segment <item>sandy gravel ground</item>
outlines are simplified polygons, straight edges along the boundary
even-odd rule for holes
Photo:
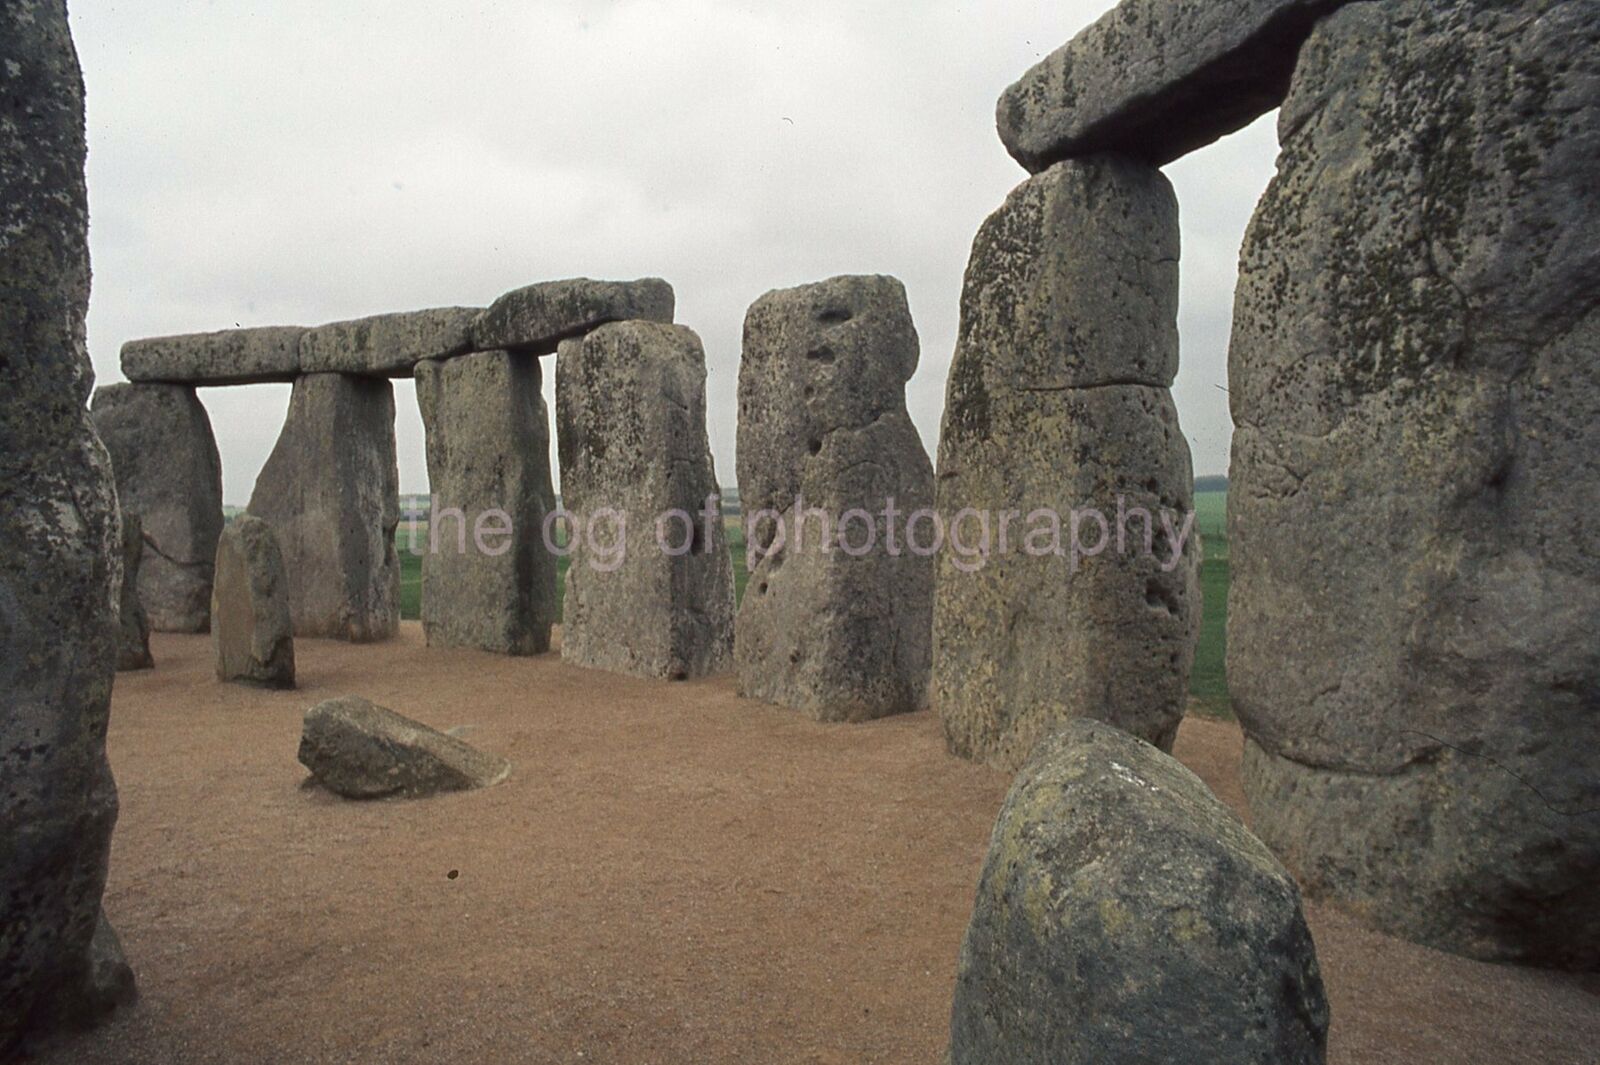
[[[119,677],[109,747],[123,797],[105,906],[139,974],[143,1001],[106,1028],[47,1047],[39,1060],[55,1065],[315,1062],[937,1063],[944,1049],[955,962],[989,831],[1009,781],[943,754],[936,720],[925,714],[862,727],[813,725],[788,712],[736,699],[728,678],[666,686],[569,668],[552,656],[530,661],[425,649],[413,623],[398,642],[368,648],[305,640],[297,647],[302,690],[269,694],[214,683],[206,638],[157,636],[157,671]],[[1600,980],[1474,964],[1377,935],[1320,906],[1310,914],[1334,1010],[1333,1062],[1590,1065],[1600,1059]],[[493,790],[415,802],[349,803],[305,787],[295,756],[302,711],[317,700],[357,692],[441,728],[468,726],[467,740],[512,759],[512,779]],[[1239,733],[1231,726],[1191,719],[1177,753],[1235,805]]]

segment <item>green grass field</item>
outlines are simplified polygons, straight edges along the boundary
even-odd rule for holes
[[[1200,576],[1206,605],[1191,681],[1191,694],[1198,710],[1210,716],[1231,717],[1225,672],[1227,597],[1229,578],[1229,555],[1225,521],[1226,491],[1205,491],[1196,493],[1196,528],[1203,539],[1205,555]],[[420,618],[421,590],[421,556],[410,550],[413,534],[409,525],[403,521],[396,534],[401,566],[402,617],[409,619]],[[748,577],[742,525],[735,516],[724,519],[734,570],[736,597],[742,597]],[[557,613],[559,618],[568,562],[564,557],[558,561]],[[416,523],[415,542],[425,547],[428,535],[427,523]]]

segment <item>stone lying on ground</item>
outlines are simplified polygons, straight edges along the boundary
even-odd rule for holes
[[[509,350],[521,353],[546,354],[555,352],[560,341],[579,336],[609,322],[636,320],[672,323],[676,298],[670,285],[660,278],[649,278],[626,282],[576,279],[537,283],[505,294],[479,316],[472,330],[475,351]]]
[[[299,326],[246,328],[133,340],[122,345],[121,369],[130,382],[163,382],[196,385],[229,385],[292,381],[300,372],[300,342],[305,329]]]
[[[489,352],[417,364],[417,394],[425,428],[429,482],[433,501],[429,531],[430,544],[422,563],[422,622],[428,646],[473,648],[504,654],[529,655],[549,651],[556,612],[557,557],[544,543],[546,515],[555,507],[549,457],[549,415],[541,394],[541,369],[536,357]]]
[[[951,1024],[950,1065],[1118,1065],[1122,1063],[1182,1062],[1188,1065],[1316,1065],[1324,1061],[1330,1011],[1295,880],[1196,775],[1157,749],[1099,721],[1073,722],[1041,743],[1013,785],[995,826],[960,958]]]
[[[1114,151],[1160,166],[1241,128],[1279,106],[1285,96],[1300,46],[1320,19],[1350,0],[1125,0],[1025,74],[1000,97],[996,123],[1009,154],[1035,174],[1064,159]]]
[[[93,400],[94,423],[110,454],[121,506],[139,515],[147,547],[138,574],[137,593],[155,631],[194,633],[207,631],[214,554],[223,523],[221,464],[209,419],[192,386],[118,383],[96,389]]]
[[[930,660],[934,559],[890,546],[903,532],[904,515],[933,504],[933,467],[906,410],[904,388],[918,364],[919,344],[902,284],[891,277],[840,277],[766,295],[752,306],[746,319],[739,385],[738,459],[742,506],[748,516],[768,511],[782,519],[760,522],[753,545],[751,578],[737,617],[735,651],[741,694],[798,709],[824,721],[862,721],[925,707]],[[797,499],[820,510],[796,545]],[[851,510],[863,511],[841,530],[836,523]],[[884,515],[891,504],[903,516],[890,520]],[[836,545],[842,532],[850,552]]]
[[[468,790],[496,785],[508,777],[511,765],[505,759],[479,751],[464,742],[358,697],[344,697],[321,703],[306,712],[298,758],[321,785],[347,798],[368,799],[395,796],[417,798],[444,792]]]
[[[1478,958],[1584,970],[1600,968],[1600,624],[1600,325],[1600,2],[1412,0],[1351,6],[1325,21],[1307,45],[1280,118],[1281,159],[1244,245],[1229,368],[1234,434],[1228,682],[1247,740],[1243,777],[1257,831],[1303,879],[1308,893],[1340,901],[1385,931]]]
[[[334,372],[385,377],[410,377],[416,365],[423,360],[449,358],[471,350],[471,327],[482,308],[449,307],[381,315],[325,325],[306,330],[299,343],[299,368],[302,373]]]
[[[731,665],[734,603],[731,565],[720,511],[707,518],[702,511],[720,495],[706,432],[705,361],[700,339],[688,328],[647,322],[626,322],[603,326],[582,339],[563,342],[557,361],[558,442],[564,507],[571,512],[577,530],[566,579],[562,636],[562,658],[580,665],[654,678],[681,679],[723,671]]]
[[[137,514],[123,510],[121,550],[123,573],[119,598],[119,631],[117,665],[118,671],[131,671],[151,668],[154,664],[149,647],[150,624],[139,598],[137,583],[143,549],[142,525]]]
[[[218,545],[212,607],[212,642],[216,674],[219,680],[282,689],[295,686],[295,662],[286,573],[281,551],[269,524],[247,513],[234,519],[224,530]]]
[[[1187,705],[1189,672],[1201,613],[1197,538],[1182,533],[1192,514],[1193,468],[1168,388],[1177,364],[1178,218],[1171,186],[1155,169],[1115,156],[1060,164],[1021,185],[983,226],[976,239],[964,286],[958,343],[949,378],[939,457],[938,509],[952,525],[952,540],[939,554],[935,597],[932,696],[952,752],[1015,770],[1035,743],[1065,719],[1094,716],[1168,749]],[[969,551],[981,541],[988,521],[988,557],[955,551],[956,535]],[[1074,553],[1074,520],[1081,545],[1103,547],[1094,557]],[[1097,511],[1107,523],[1105,542],[1093,517],[1073,518],[1076,511]]]
[[[398,473],[395,446],[393,389],[389,381],[338,374],[312,374],[297,379],[280,437],[258,479],[247,510],[271,525],[284,557],[294,635],[368,642],[392,638],[399,625],[399,562],[394,540],[398,517]]]
[[[44,1027],[83,993],[80,981],[98,921],[118,800],[104,745],[117,653],[117,587],[120,565],[116,492],[109,458],[86,411],[94,374],[84,344],[90,278],[82,80],[63,3],[0,4],[0,79],[4,82],[0,143],[0,373],[0,679],[0,1057],[11,1061],[14,1044],[29,1030]]]

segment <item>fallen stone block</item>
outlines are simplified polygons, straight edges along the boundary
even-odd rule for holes
[[[210,386],[293,381],[300,372],[300,340],[305,331],[302,327],[256,327],[126,341],[121,351],[121,368],[130,382],[157,382]]]
[[[334,372],[395,378],[411,376],[418,362],[429,359],[442,359],[467,353],[472,348],[471,329],[482,308],[449,307],[381,315],[313,327],[302,335],[299,346],[299,368],[302,373]]]
[[[445,792],[469,790],[496,785],[508,777],[511,764],[504,759],[478,750],[465,743],[359,697],[343,697],[319,704],[306,712],[298,759],[322,786],[349,799],[371,799],[392,796],[418,798]]]
[[[275,689],[295,687],[295,660],[287,581],[282,553],[269,524],[247,513],[234,519],[225,529],[219,541],[212,606],[212,642],[217,679]]]
[[[483,312],[472,327],[474,348],[479,351],[509,350],[520,353],[553,354],[561,340],[578,337],[608,322],[638,320],[671,323],[676,301],[671,285],[661,279],[649,278],[628,282],[575,279],[539,283],[505,294]]]
[[[1111,1065],[1180,1062],[1190,1065],[1319,1065],[1325,1058],[1330,1009],[1295,880],[1196,775],[1157,749],[1104,723],[1080,719],[1041,743],[1014,783],[993,831],[959,965],[951,1020],[950,1065]]]
[[[1278,107],[1284,99],[1300,48],[1318,21],[1350,0],[1125,0],[1029,71],[1001,96],[996,112],[1000,136],[1009,153],[1034,174],[1062,160],[1113,151],[1158,166],[1211,143]]]

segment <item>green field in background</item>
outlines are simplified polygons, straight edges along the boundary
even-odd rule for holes
[[[1204,595],[1204,614],[1191,681],[1191,694],[1199,711],[1214,716],[1231,716],[1225,673],[1227,598],[1229,579],[1229,555],[1225,521],[1226,491],[1206,491],[1196,493],[1196,528],[1203,540],[1205,554],[1200,577]],[[422,557],[411,550],[412,528],[403,520],[396,534],[401,566],[402,617],[413,620],[420,617]],[[737,517],[724,518],[734,570],[736,596],[742,597],[747,579],[743,531]],[[559,619],[568,561],[565,557],[558,561],[557,615]],[[415,540],[425,551],[429,534],[427,523],[416,524]]]

